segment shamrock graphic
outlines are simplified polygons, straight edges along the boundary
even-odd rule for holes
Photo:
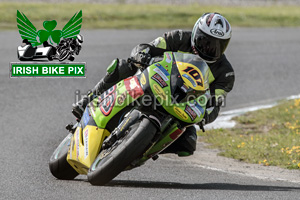
[[[30,43],[31,41],[32,46],[37,46],[41,44],[46,41],[48,41],[52,44],[54,43],[58,44],[59,43],[61,38],[75,38],[80,32],[81,25],[82,21],[82,11],[80,11],[73,16],[69,21],[63,28],[62,30],[53,30],[56,28],[57,24],[56,20],[49,21],[45,21],[43,22],[43,26],[45,30],[41,30],[37,31],[35,27],[25,15],[17,10],[17,26],[22,39],[27,39]]]
[[[52,42],[52,41],[58,44],[62,35],[62,31],[58,30],[52,30],[56,27],[57,23],[55,20],[51,20],[53,21],[44,21],[43,26],[46,30],[39,30],[37,33],[39,37],[41,43],[42,43],[48,40],[49,37],[50,43],[54,44]]]

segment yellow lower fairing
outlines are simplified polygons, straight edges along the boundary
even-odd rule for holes
[[[88,170],[98,154],[102,145],[104,139],[110,135],[110,132],[105,129],[102,129],[95,126],[87,125],[82,131],[82,128],[78,126],[72,138],[67,158],[68,163],[80,174],[87,174]]]

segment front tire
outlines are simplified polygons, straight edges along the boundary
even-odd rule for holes
[[[75,171],[66,160],[68,152],[70,142],[73,136],[70,132],[69,134],[60,144],[57,148],[52,155],[50,159],[49,166],[52,175],[58,179],[67,180],[73,180],[78,174],[79,173]]]
[[[110,181],[114,178],[120,173],[136,159],[143,154],[153,138],[157,131],[156,126],[150,121],[146,117],[143,120],[131,126],[129,132],[122,138],[117,141],[109,148],[101,151],[91,166],[87,175],[88,177],[88,181],[93,185],[104,185]]]
[[[74,61],[75,57],[74,56],[70,56],[68,59],[71,61]]]
[[[69,57],[70,55],[70,51],[66,49],[62,49],[59,53],[59,58],[58,59],[59,61],[63,61]]]

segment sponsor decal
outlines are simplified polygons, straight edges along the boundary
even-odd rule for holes
[[[142,85],[145,85],[146,83],[146,78],[144,74],[142,74],[141,77],[140,81]]]
[[[180,88],[186,93],[187,92],[189,88],[185,85],[184,85]]]
[[[165,93],[162,88],[158,85],[157,84],[153,84],[153,88],[156,93],[156,95],[160,97],[162,100],[166,100],[166,98],[167,98]]]
[[[188,115],[180,108],[176,106],[174,106],[173,109],[174,111],[181,119],[186,120],[188,119]]]
[[[183,71],[189,74],[192,79],[196,81],[197,85],[203,87],[203,81],[200,74],[201,72],[199,70],[198,71],[194,65],[194,67],[188,66]]]
[[[196,101],[194,103],[190,103],[190,106],[192,110],[196,113],[198,117],[200,117],[202,113],[201,110],[198,109],[195,104],[197,104]]]
[[[164,79],[165,81],[169,81],[168,80],[167,76],[170,76],[169,72],[161,65],[157,63],[156,65],[155,63],[155,66],[158,67],[153,70],[160,74]],[[164,75],[161,75],[162,73]]]
[[[166,61],[167,63],[171,63],[172,61],[172,59],[169,53],[164,54],[166,55]]]
[[[195,82],[191,77],[186,74],[183,74],[182,76],[187,79],[189,80],[187,81],[190,81],[194,88],[195,86],[196,88],[196,83]]]
[[[112,94],[116,89],[116,85],[113,86],[100,95],[98,99],[100,103],[102,101],[106,98],[106,97]]]
[[[84,153],[85,159],[87,157],[89,153],[88,151],[88,147],[89,143],[88,145],[89,137],[89,129],[87,128],[84,133],[83,135],[84,139]]]
[[[83,121],[84,127],[87,125],[90,119],[90,115],[89,114],[88,109],[86,109],[83,115]]]
[[[144,92],[140,85],[137,77],[135,76],[128,78],[124,80],[124,82],[126,89],[127,90],[129,95],[133,98],[136,99],[144,94]]]
[[[168,85],[158,73],[154,74],[151,78],[152,79],[155,81],[163,88],[167,86],[168,86]]]
[[[181,134],[183,132],[179,129],[178,129],[169,135],[172,140],[173,140],[177,139]]]
[[[76,157],[78,161],[79,153],[80,153],[79,148],[79,128],[78,131],[76,133]]]
[[[130,79],[130,85],[129,85],[131,90],[133,90],[138,86],[136,81],[134,80],[136,79]]]
[[[193,103],[190,105],[193,110],[197,113],[198,117],[199,117],[205,112],[202,106],[195,100],[194,103]]]
[[[116,99],[116,92],[115,92],[111,94],[104,99],[100,104],[100,109],[103,115],[107,116],[110,115],[111,112],[114,106]]]
[[[188,114],[192,121],[194,121],[197,117],[197,113],[189,106],[187,104],[184,111]]]
[[[118,104],[121,105],[123,104],[127,96],[127,92],[125,90],[125,92],[119,95],[117,99]]]
[[[72,153],[74,150],[74,142],[75,144],[74,135],[71,140],[71,146],[69,150],[69,156],[71,160],[72,158]]]
[[[211,29],[210,32],[214,35],[219,37],[223,37],[224,36],[224,32],[220,30],[216,29]]]

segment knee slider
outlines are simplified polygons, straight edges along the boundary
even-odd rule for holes
[[[190,126],[192,127],[188,127],[185,132],[183,136],[185,141],[183,144],[184,147],[190,151],[193,152],[196,150],[197,136],[196,130],[194,126]]]

